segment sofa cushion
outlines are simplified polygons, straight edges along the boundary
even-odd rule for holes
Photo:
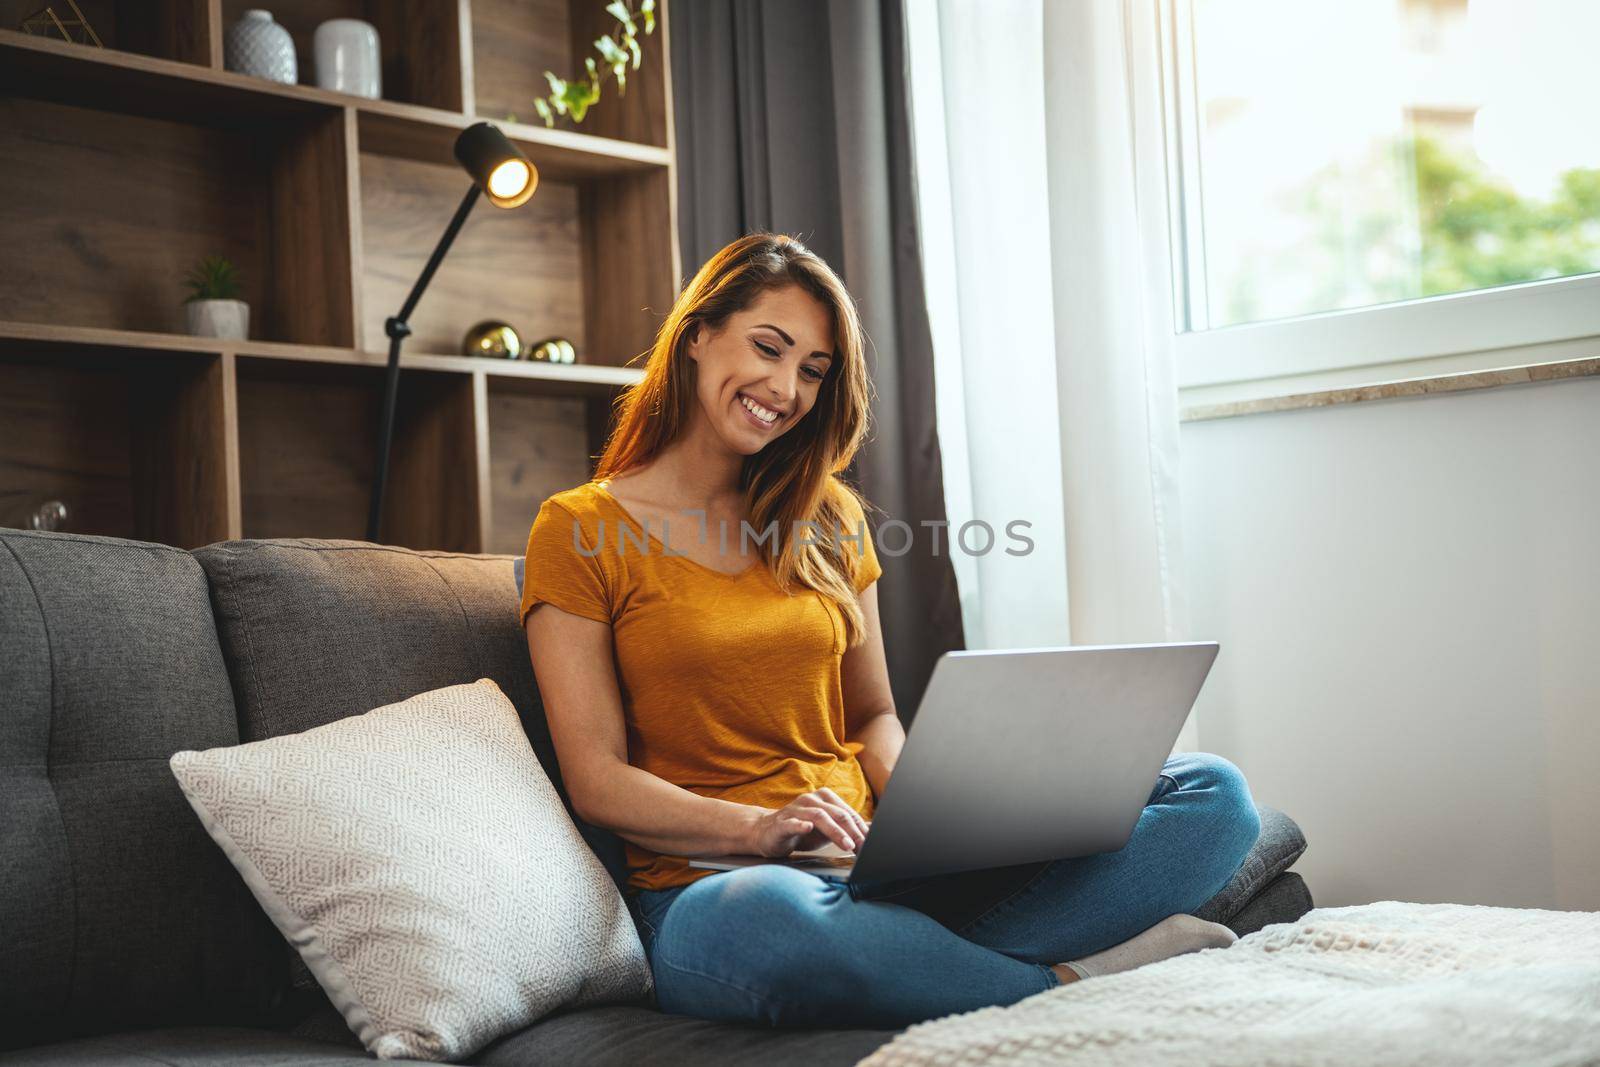
[[[1312,910],[1314,904],[1309,890],[1300,875],[1292,870],[1278,876],[1225,922],[1240,938],[1256,932],[1271,924],[1296,922]]]
[[[34,1047],[5,1057],[6,1067],[174,1067],[346,1067],[374,1062],[360,1046],[346,1047],[269,1030],[205,1027],[125,1032]],[[386,1062],[405,1064],[423,1061],[395,1060]]]
[[[773,1065],[802,1064],[812,1067],[854,1064],[895,1035],[889,1030],[787,1030],[715,1022],[664,1013],[642,1003],[589,1008],[559,1013],[491,1043],[466,1062],[521,1067],[534,1064],[559,1064],[565,1067],[666,1067],[692,1063],[698,1067],[743,1067],[747,1064]],[[335,1009],[326,1003],[291,1030],[297,1036],[336,1043],[359,1053],[362,1049]]]
[[[257,1024],[269,1021],[288,984],[283,942],[194,818],[166,764],[179,749],[236,744],[238,736],[233,697],[212,621],[204,573],[186,552],[161,545],[84,535],[0,530],[0,895],[0,1048],[130,1027],[205,1022]]]
[[[752,1063],[768,1067],[822,1067],[854,1064],[895,1036],[889,1030],[798,1030],[719,1023],[632,1006],[614,1006],[558,1015],[493,1043],[472,1059],[471,1063],[509,1067],[549,1063],[572,1067],[676,1067],[685,1063],[703,1067],[741,1067]]]
[[[454,1061],[566,1004],[612,1003],[648,994],[651,974],[627,907],[606,871],[580,837],[525,737],[517,712],[492,679],[427,692],[296,734],[173,756],[171,766],[196,812],[284,936],[293,944],[369,1051],[381,1057]]]
[[[1282,811],[1257,803],[1261,826],[1257,840],[1237,872],[1227,885],[1195,912],[1196,917],[1226,924],[1304,853],[1307,843],[1298,825]]]
[[[757,1063],[779,1067],[788,1064],[822,1067],[855,1063],[895,1036],[887,1030],[787,1031],[722,1024],[664,1014],[642,1006],[617,1006],[558,1014],[487,1046],[470,1062],[511,1067],[550,1062],[569,1067],[650,1067],[691,1063],[713,1067]],[[336,1067],[370,1060],[336,1011],[326,1004],[321,1011],[303,1021],[291,1034],[219,1029],[172,1030],[110,1036],[35,1048],[6,1059],[7,1067],[92,1067],[133,1062],[160,1062],[182,1067],[253,1067],[270,1064],[285,1067]],[[1290,871],[1275,879],[1236,914],[1230,923],[1241,937],[1274,922],[1297,921],[1312,905],[1301,877]]]
[[[280,539],[221,542],[193,552],[210,579],[219,636],[239,707],[241,739],[249,741],[297,732],[403,699],[417,693],[487,677],[496,682],[518,710],[534,751],[561,795],[566,798],[518,614],[518,601],[512,578],[513,557],[418,551],[357,541]],[[627,875],[621,842],[615,835],[578,821],[580,831],[620,886]]]

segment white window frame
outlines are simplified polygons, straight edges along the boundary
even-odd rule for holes
[[[1600,272],[1263,322],[1196,330],[1180,329],[1173,338],[1181,405],[1221,403],[1446,374],[1600,356]],[[1134,72],[1145,84],[1162,86],[1164,158],[1151,161],[1166,174],[1168,209],[1163,234],[1173,253],[1167,278],[1151,278],[1152,296],[1171,301],[1175,324],[1188,322],[1189,276],[1203,280],[1204,236],[1193,27],[1193,0],[1135,0],[1155,4],[1160,37],[1159,70]]]

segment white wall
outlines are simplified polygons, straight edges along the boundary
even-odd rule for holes
[[[1190,423],[1183,427],[1184,534],[1193,636],[1220,640],[1222,650],[1197,705],[1200,748],[1227,756],[1244,768],[1259,801],[1287,810],[1304,828],[1311,847],[1298,865],[1321,906],[1387,899],[1600,910],[1600,379],[1592,378]]]

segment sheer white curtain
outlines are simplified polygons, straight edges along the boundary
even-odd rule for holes
[[[998,533],[997,549],[984,556],[954,554],[969,648],[1187,640],[1178,507],[1178,439],[1165,174],[1147,162],[1163,158],[1156,0],[907,0],[908,56],[928,301],[935,341],[939,423],[951,531],[974,519],[988,522]],[[1005,524],[1015,518],[1030,520],[1033,549],[1026,557],[1005,555]],[[1195,748],[1199,731],[1191,718],[1176,748]]]

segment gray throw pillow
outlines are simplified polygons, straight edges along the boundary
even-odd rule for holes
[[[456,1060],[562,1006],[635,999],[650,991],[650,973],[635,928],[613,881],[583,841],[536,758],[512,703],[491,679],[450,686],[304,731],[231,747],[176,752],[169,762],[190,804],[273,922],[295,948],[357,1037],[377,1057]]]

